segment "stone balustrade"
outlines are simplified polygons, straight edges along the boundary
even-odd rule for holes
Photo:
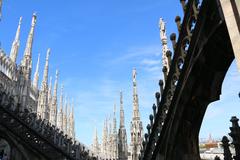
[[[95,159],[89,149],[84,145],[77,141],[73,141],[68,135],[64,135],[62,131],[59,130],[56,126],[52,125],[46,120],[39,119],[35,113],[31,112],[25,108],[22,112],[21,109],[21,104],[14,100],[14,97],[6,92],[6,88],[0,83],[0,111],[2,115],[0,118],[0,122],[4,122],[6,126],[10,126],[14,125],[16,127],[11,127],[19,136],[25,139],[25,142],[28,142],[40,150],[45,150],[50,148],[54,148],[55,152],[59,152],[67,158],[76,160],[87,159]]]

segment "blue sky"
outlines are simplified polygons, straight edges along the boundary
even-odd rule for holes
[[[41,71],[42,71],[47,48],[51,47],[50,66],[50,75],[54,76],[56,68],[60,70],[60,83],[63,83],[65,87],[65,93],[75,99],[75,117],[76,135],[79,140],[87,145],[91,144],[94,128],[96,126],[101,136],[104,118],[113,112],[114,103],[117,103],[117,116],[119,116],[119,90],[123,91],[125,114],[125,122],[128,134],[132,112],[132,69],[136,68],[138,73],[137,78],[138,90],[141,116],[144,126],[144,130],[148,122],[148,116],[152,111],[151,107],[155,100],[154,96],[155,92],[159,90],[158,81],[162,76],[161,67],[161,45],[159,37],[158,21],[161,16],[166,22],[168,35],[173,32],[178,32],[174,20],[176,15],[182,16],[182,9],[179,1],[174,1],[152,0],[148,1],[142,0],[134,0],[130,1],[124,0],[118,1],[104,0],[100,1],[94,0],[83,1],[77,0],[67,2],[63,0],[32,0],[12,1],[8,0],[3,2],[3,15],[0,27],[1,36],[0,37],[1,46],[8,54],[15,34],[18,22],[20,16],[23,16],[20,47],[18,62],[21,60],[30,26],[32,13],[37,11],[37,24],[35,32],[33,51],[33,70],[34,72],[37,59],[37,54],[41,53]],[[221,101],[213,103],[209,107],[205,117],[200,135],[201,138],[207,138],[209,133],[218,138],[228,133],[229,120],[232,115],[239,115],[239,107],[240,99],[236,96],[240,89],[239,85],[240,79],[235,63],[231,67],[227,77],[224,83],[223,92]]]

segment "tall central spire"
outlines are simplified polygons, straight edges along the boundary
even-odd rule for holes
[[[133,119],[138,119],[140,118],[139,109],[139,108],[138,98],[137,89],[136,75],[137,75],[136,69],[133,69],[132,76],[133,74]]]
[[[20,44],[20,32],[22,20],[22,17],[20,17],[18,27],[16,33],[15,38],[12,44],[12,47],[10,53],[10,57],[13,63],[17,63],[16,62],[17,57]]]
[[[32,79],[31,78],[32,61],[32,53],[33,39],[34,33],[36,22],[36,15],[34,12],[32,19],[31,27],[28,37],[25,50],[24,55],[24,57],[21,63],[22,67],[24,68],[23,73],[24,73],[24,77],[28,80]]]

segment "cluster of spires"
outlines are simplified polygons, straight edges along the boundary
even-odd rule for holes
[[[97,129],[95,129],[95,133],[93,139],[92,150],[94,154],[104,159],[110,159],[114,160],[121,159],[126,160],[127,158],[127,139],[125,126],[124,121],[123,96],[121,90],[120,93],[120,124],[119,131],[117,131],[116,109],[116,103],[114,106],[113,117],[109,117],[104,120],[104,124],[102,138],[102,144],[99,144]]]
[[[141,148],[142,150],[143,134],[143,130],[142,123],[140,119],[139,107],[137,90],[136,75],[136,68],[133,71],[133,112],[131,124],[131,141],[129,147],[127,144],[127,138],[124,122],[124,114],[122,98],[122,92],[120,92],[120,127],[119,131],[123,129],[125,132],[125,137],[126,141],[121,142],[122,137],[119,139],[120,131],[117,138],[119,138],[118,142],[112,141],[112,137],[117,137],[116,132],[116,125],[115,108],[114,111],[114,115],[112,119],[112,122],[107,119],[104,122],[103,134],[103,138],[102,145],[98,143],[97,129],[95,132],[93,142],[92,149],[95,154],[100,156],[105,159],[125,159],[119,156],[121,155],[120,150],[116,151],[114,145],[118,146],[122,146],[124,143],[126,147],[125,149],[126,156],[130,152],[130,157],[125,156],[125,158],[133,160],[138,160],[140,153]],[[156,97],[159,101],[160,94],[163,94],[164,85],[166,84],[167,77],[170,69],[171,63],[171,56],[172,54],[167,44],[167,39],[165,23],[162,18],[160,18],[159,25],[160,33],[160,37],[162,44],[162,60],[164,80],[159,80],[160,89],[160,93],[156,93]],[[174,47],[176,37],[172,34],[171,39]],[[154,117],[156,114],[156,105],[153,105]],[[153,115],[150,115],[151,124],[153,124]],[[149,130],[150,126],[148,124],[147,129]],[[119,157],[116,156],[118,152]]]
[[[133,111],[130,131],[131,133],[131,141],[129,146],[128,147],[127,140],[127,135],[125,127],[125,121],[123,103],[123,95],[121,91],[120,92],[120,120],[119,129],[117,133],[116,111],[116,105],[114,105],[114,108],[113,117],[107,118],[105,119],[104,124],[102,138],[102,143],[100,144],[99,145],[97,131],[95,128],[95,132],[93,140],[92,149],[93,153],[103,159],[108,159],[117,160],[115,159],[124,160],[137,160],[139,156],[143,138],[143,130],[142,123],[140,119],[139,105],[138,101],[137,86],[136,78],[137,72],[136,74],[136,69],[133,69]]]
[[[39,73],[40,57],[39,53],[37,62],[36,69],[33,79],[31,83],[32,61],[32,50],[34,33],[36,22],[36,15],[34,12],[32,20],[30,31],[28,36],[23,58],[20,65],[20,72],[25,81],[23,86],[20,88],[22,95],[20,102],[25,106],[32,111],[37,113],[40,118],[48,120],[51,124],[56,126],[66,134],[72,137],[75,137],[74,124],[74,108],[73,101],[71,104],[67,97],[64,104],[63,98],[63,85],[61,91],[59,108],[58,105],[58,101],[57,97],[58,89],[58,82],[59,72],[57,69],[56,72],[54,85],[53,92],[52,96],[52,78],[50,78],[50,84],[48,84],[49,66],[50,49],[47,50],[46,58],[45,63],[42,82],[40,89],[38,85],[39,81]],[[20,34],[22,19],[22,17],[20,17],[14,41],[13,41],[10,53],[10,58],[13,64],[16,64],[20,43]],[[37,108],[33,108],[33,106],[30,106],[30,91],[32,90],[35,92],[37,96],[33,98],[37,105]],[[1,0],[0,2],[0,8],[1,6]],[[65,110],[63,109],[65,106]]]

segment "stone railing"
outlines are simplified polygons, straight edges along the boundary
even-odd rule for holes
[[[150,122],[147,126],[147,132],[144,136],[144,140],[142,143],[142,148],[141,152],[140,159],[151,159],[154,150],[161,134],[162,128],[164,124],[173,98],[181,75],[184,75],[184,67],[187,61],[186,58],[189,53],[189,48],[191,41],[192,35],[194,31],[198,16],[201,4],[201,1],[197,0],[180,0],[183,8],[184,14],[184,18],[182,22],[180,17],[176,16],[175,22],[176,22],[179,34],[178,41],[176,41],[176,33],[171,34],[170,38],[171,40],[174,53],[173,59],[171,60],[172,53],[169,51],[167,52],[167,56],[170,63],[171,64],[169,74],[168,72],[168,76],[164,67],[163,71],[165,79],[159,81],[160,91],[155,94],[156,100],[156,104],[153,104],[152,108],[154,113],[149,116]],[[165,87],[164,85],[164,81],[165,81]]]
[[[232,139],[232,144],[234,147],[235,150],[234,157],[230,150],[230,146],[228,137],[226,136],[225,135],[222,139],[222,146],[224,150],[224,160],[240,160],[240,128],[238,123],[239,119],[235,116],[233,116],[230,121],[231,121],[232,125],[230,128],[231,133],[230,131],[229,135]],[[214,158],[217,160],[220,160],[220,158],[218,157]]]
[[[50,150],[53,154],[45,156],[63,155],[68,159],[76,160],[95,159],[95,157],[89,156],[93,154],[88,150],[86,146],[83,145],[76,141],[74,141],[66,135],[64,135],[62,131],[59,131],[59,129],[49,123],[48,121],[40,119],[37,117],[36,113],[31,113],[26,109],[23,111],[20,110],[21,104],[17,103],[12,96],[7,93],[4,87],[0,83],[0,110],[1,114],[0,119],[0,123],[4,123],[4,125],[11,129],[13,133],[17,134],[19,137],[23,138],[25,143],[27,142],[36,149],[44,153],[48,153]]]

